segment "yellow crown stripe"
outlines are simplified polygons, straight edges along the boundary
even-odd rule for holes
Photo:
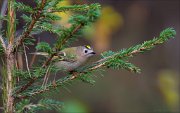
[[[88,49],[90,49],[92,48],[88,45],[84,46]]]

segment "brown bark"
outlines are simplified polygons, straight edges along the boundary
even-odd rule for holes
[[[13,78],[14,62],[14,54],[8,50],[7,49],[6,58],[7,73],[6,86],[6,95],[5,102],[6,106],[4,106],[5,108],[5,113],[13,113],[14,111],[14,105],[13,107],[14,101],[14,96],[13,98],[12,94],[14,87]]]
[[[8,43],[7,47],[5,51],[5,53],[6,59],[5,57],[6,63],[6,72],[7,70],[6,76],[4,80],[6,80],[2,82],[5,82],[4,97],[4,112],[7,113],[11,113],[15,112],[14,105],[13,107],[14,103],[13,91],[14,89],[14,75],[13,73],[15,64],[14,60],[15,61],[14,53],[12,51],[13,46],[14,42],[15,26],[16,28],[15,20],[16,16],[15,15],[14,2],[16,1],[12,0],[8,0],[8,14],[7,31]]]

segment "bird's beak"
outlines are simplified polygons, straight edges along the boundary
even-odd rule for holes
[[[97,54],[95,52],[91,52],[91,54]]]

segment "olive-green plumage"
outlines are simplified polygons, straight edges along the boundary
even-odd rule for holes
[[[61,69],[65,71],[71,71],[75,69],[81,65],[85,62],[86,62],[87,59],[95,54],[95,53],[91,47],[89,46],[77,46],[79,47],[74,47],[66,48],[63,50],[59,52],[58,53],[56,56],[54,56],[52,60],[54,60],[54,65]],[[42,52],[37,52],[32,54],[47,56],[47,57],[49,56],[48,53]]]

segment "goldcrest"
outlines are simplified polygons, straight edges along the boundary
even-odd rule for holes
[[[71,71],[77,68],[86,62],[88,58],[94,55],[95,55],[95,53],[91,47],[87,45],[85,46],[81,46],[66,48],[63,50],[58,52],[57,55],[56,55],[51,59],[54,61],[54,65],[59,68],[65,71]],[[42,52],[36,52],[31,54],[42,55],[44,56],[47,57],[50,55],[48,53]]]

